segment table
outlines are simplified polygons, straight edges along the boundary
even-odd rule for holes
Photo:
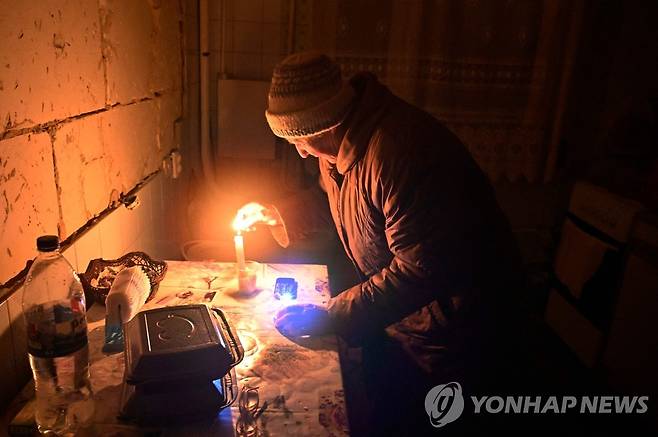
[[[299,283],[297,303],[309,303],[325,305],[330,296],[326,266],[318,265],[266,264],[250,264],[258,271],[258,291],[246,297],[238,292],[235,263],[168,261],[168,270],[155,297],[145,305],[144,309],[185,304],[202,303],[222,309],[236,329],[245,350],[245,359],[235,369],[240,386],[257,387],[261,406],[267,405],[258,419],[258,426],[263,435],[280,436],[341,436],[349,434],[336,337],[332,336],[317,338],[302,346],[281,335],[274,326],[273,315],[286,304],[274,298],[272,289],[277,277],[294,277]],[[124,353],[108,355],[101,351],[104,340],[104,306],[94,305],[87,312],[89,334],[92,384],[96,401],[96,410],[91,435],[138,435],[147,431],[155,431],[167,436],[186,435],[235,435],[235,424],[239,415],[237,403],[221,412],[212,424],[196,423],[161,429],[142,429],[117,421],[124,370]]]

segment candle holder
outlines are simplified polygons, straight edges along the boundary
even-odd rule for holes
[[[239,264],[236,265],[237,281],[237,291],[244,294],[250,294],[259,290],[259,283],[262,277],[263,265],[254,261],[246,261],[241,269]]]
[[[246,268],[242,270],[238,270],[238,290],[242,292],[252,293],[257,290],[257,273],[245,267]]]

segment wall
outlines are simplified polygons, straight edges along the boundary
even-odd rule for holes
[[[217,82],[220,77],[232,79],[269,81],[275,64],[285,57],[288,27],[289,0],[227,0],[223,1],[209,1],[209,62],[210,66],[209,103],[210,135],[214,150],[218,151],[221,146],[217,141]],[[227,259],[233,255],[231,221],[236,210],[243,204],[254,199],[264,200],[283,195],[299,188],[303,182],[302,161],[287,143],[278,142],[274,159],[254,159],[237,157],[216,159],[214,163],[215,177],[219,191],[210,191],[208,182],[200,172],[193,173],[195,184],[191,194],[187,215],[193,239],[219,240],[227,246],[214,258]],[[266,251],[277,249],[274,241],[268,241]],[[222,46],[224,55],[222,60]]]
[[[655,18],[658,14],[658,2],[601,2],[589,1],[581,45],[575,65],[569,110],[565,117],[564,140],[564,158],[566,173],[571,176],[587,176],[591,181],[623,196],[638,200],[651,209],[658,209],[658,150],[655,146],[658,140],[658,87],[655,79],[658,75],[658,28],[655,24]]]
[[[289,43],[289,22],[292,2],[288,0],[226,0],[222,2],[210,2],[210,108],[211,136],[216,150],[222,145],[217,145],[217,105],[216,92],[217,78],[222,77],[269,81],[274,65],[284,57],[292,44],[293,50],[310,49],[305,45],[310,39],[326,45],[317,48],[331,53],[335,52],[335,36],[326,34],[336,31],[338,24],[332,21],[317,22],[306,16],[314,1],[295,1],[293,37]],[[221,190],[219,195],[198,195],[199,199],[190,203],[189,217],[196,238],[225,240],[227,257],[231,255],[230,225],[231,213],[244,202],[254,199],[271,199],[295,190],[311,180],[303,174],[314,174],[315,159],[301,160],[287,143],[279,142],[275,160],[246,160],[222,158],[216,163],[217,177]],[[499,202],[509,217],[516,232],[526,260],[529,264],[546,266],[550,261],[555,227],[560,221],[568,189],[558,183],[545,185],[522,182],[513,183],[502,181],[496,185]],[[349,52],[350,39],[341,34],[345,52]],[[337,8],[338,1],[321,3],[328,9]],[[248,241],[250,248],[262,243],[263,238],[254,238],[254,242]],[[265,251],[274,251],[274,247],[261,247]],[[315,39],[308,36],[314,32],[318,35]],[[352,45],[357,49],[358,41],[352,41]],[[222,46],[225,55],[222,61]],[[374,22],[371,16],[368,22]]]
[[[226,0],[221,2],[210,2],[210,20],[211,109],[211,117],[214,134],[216,130],[217,108],[216,89],[216,79],[224,75],[230,78],[269,81],[274,67],[285,56],[288,26],[289,0]],[[224,4],[225,28],[222,30],[222,4]],[[223,62],[221,57],[222,43],[224,50]]]
[[[180,145],[182,134],[183,97],[182,86],[182,28],[184,5],[178,0],[85,0],[25,2],[17,0],[1,0],[0,5],[0,118],[0,285],[16,275],[35,254],[35,238],[42,234],[57,233],[62,240],[71,235],[158,169],[163,158]],[[112,259],[132,250],[143,250],[156,257],[167,254],[162,251],[165,232],[172,224],[162,217],[174,216],[168,203],[176,183],[159,174],[138,193],[140,206],[131,211],[121,206],[79,238],[64,254],[78,271],[84,271],[90,259],[100,257]],[[22,290],[18,289],[6,300],[0,300],[0,408],[29,377],[21,306]]]

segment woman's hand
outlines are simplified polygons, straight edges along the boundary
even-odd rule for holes
[[[274,207],[267,207],[259,203],[254,202],[250,202],[240,208],[237,213],[233,221],[233,229],[240,232],[253,230],[255,225],[260,224],[264,224],[270,226],[276,226],[281,225],[281,217]]]
[[[274,320],[275,327],[283,335],[290,338],[316,337],[331,334],[333,330],[332,324],[328,313],[326,309],[312,304],[295,304],[282,309],[275,315]]]

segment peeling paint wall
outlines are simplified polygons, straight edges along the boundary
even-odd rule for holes
[[[38,235],[55,233],[65,239],[160,167],[162,159],[173,149],[181,147],[184,104],[183,69],[183,26],[186,9],[196,9],[196,2],[187,0],[42,0],[36,3],[17,0],[0,0],[0,192],[0,285],[15,276],[35,254],[35,240]],[[175,182],[159,175],[139,192],[140,206],[132,211],[121,207],[102,220],[68,249],[64,254],[78,271],[84,271],[90,258],[114,258],[132,250],[142,250],[158,257],[156,240],[172,222],[163,219]],[[22,289],[0,304],[0,408],[28,378],[21,307]]]

